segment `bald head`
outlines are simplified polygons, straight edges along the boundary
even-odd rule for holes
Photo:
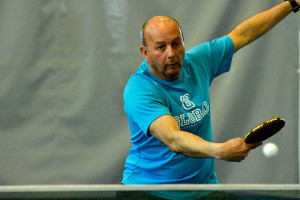
[[[182,30],[178,22],[174,19],[170,17],[166,16],[155,16],[147,21],[143,24],[142,29],[140,34],[142,42],[142,45],[146,47],[147,45],[146,38],[145,40],[145,35],[147,31],[151,31],[150,32],[157,29],[163,29],[167,26],[165,25],[173,24],[177,26],[179,31],[180,31],[182,39],[182,41],[184,40]]]
[[[173,80],[178,79],[180,75],[180,71],[183,63],[185,52],[182,33],[179,25],[177,21],[169,17],[165,16],[156,16],[147,21],[143,26],[141,34],[143,42],[143,46],[140,46],[140,50],[143,56],[146,61],[151,72],[156,76],[161,79],[166,80]]]

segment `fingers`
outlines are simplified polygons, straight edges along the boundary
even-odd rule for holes
[[[263,142],[259,142],[248,144],[246,144],[242,138],[234,138],[232,139],[227,141],[222,145],[223,149],[221,154],[220,155],[220,159],[229,161],[230,162],[240,162],[244,160],[248,155],[251,150],[256,148],[263,144],[261,143]]]
[[[236,162],[240,162],[246,159],[246,158],[249,154],[249,153],[251,150],[256,148],[262,145],[264,143],[260,142],[255,142],[257,143],[246,144],[246,145],[248,148],[249,149],[245,152],[244,153],[240,158],[240,159],[233,161]]]
[[[245,153],[241,154],[240,155],[230,159],[231,160],[227,160],[227,161],[232,162],[240,162],[244,160],[245,160],[248,155],[249,151],[246,151],[248,152],[243,152]]]
[[[260,142],[255,142],[257,143],[246,144],[250,149],[254,149],[262,145],[264,143]]]
[[[233,162],[240,162],[246,159],[247,156],[249,155],[250,151],[262,145],[262,142],[258,142],[249,144],[244,143],[245,146],[243,147],[245,147],[243,151],[241,151],[239,157],[234,157],[236,158],[230,161]]]

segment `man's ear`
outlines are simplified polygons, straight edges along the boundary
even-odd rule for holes
[[[140,46],[140,50],[145,60],[147,57],[147,52],[148,54],[147,49],[145,46],[144,46]]]

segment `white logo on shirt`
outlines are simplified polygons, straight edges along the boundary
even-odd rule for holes
[[[199,108],[197,108],[185,114],[181,114],[178,116],[174,116],[174,118],[182,129],[184,127],[186,128],[196,126],[197,122],[201,121],[209,112],[209,106],[207,102],[205,101],[201,104],[203,105]],[[181,95],[180,99],[182,103],[182,107],[186,110],[190,110],[195,107],[195,105],[189,98],[189,94],[186,94],[182,96]]]
[[[195,105],[189,98],[189,94],[186,94],[180,97],[180,101],[182,102],[182,105],[185,110],[189,110],[195,107]]]

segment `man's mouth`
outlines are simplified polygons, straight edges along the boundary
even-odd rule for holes
[[[178,64],[179,63],[169,63],[171,64],[167,64],[167,66],[171,66],[172,67]]]

